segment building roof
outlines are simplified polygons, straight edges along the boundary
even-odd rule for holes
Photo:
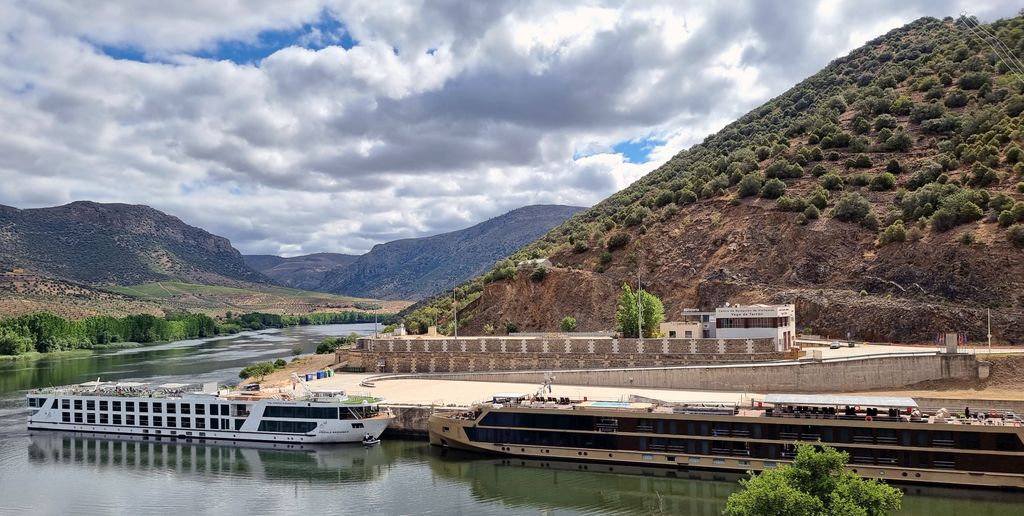
[[[881,407],[897,407],[902,408],[919,406],[912,398],[906,397],[871,396],[827,395],[783,394],[768,394],[765,402],[774,404],[814,406],[852,406]]]

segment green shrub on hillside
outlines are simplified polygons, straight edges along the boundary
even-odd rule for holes
[[[820,183],[823,188],[834,191],[842,189],[844,184],[842,177],[834,173],[830,172],[820,177]]]
[[[776,199],[782,196],[786,190],[786,184],[779,179],[773,178],[766,181],[760,191],[760,197],[768,199]]]
[[[1014,224],[1007,229],[1007,238],[1010,243],[1019,248],[1024,248],[1024,224]]]
[[[897,220],[882,231],[879,237],[879,244],[883,246],[895,242],[901,242],[905,241],[907,237],[905,228],[902,220]]]
[[[606,248],[610,251],[622,248],[629,244],[631,239],[629,234],[624,232],[619,232],[609,237]]]
[[[760,192],[764,182],[763,177],[760,173],[755,172],[745,175],[738,184],[737,195],[741,198],[749,197],[756,195]]]
[[[846,193],[838,201],[832,211],[832,216],[837,219],[844,222],[858,223],[862,222],[871,211],[870,203],[862,196],[856,193]]]
[[[890,190],[895,186],[896,178],[893,174],[886,172],[873,177],[869,186],[870,190],[879,191],[885,191]]]

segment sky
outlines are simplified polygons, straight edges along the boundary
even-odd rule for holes
[[[456,230],[529,204],[592,205],[868,40],[922,16],[956,16],[965,10],[985,21],[1016,15],[1020,2],[924,0],[666,2],[662,1],[393,1],[265,0],[86,2],[71,0],[16,0],[0,3],[0,203],[27,209],[83,200],[150,205],[228,239],[244,253],[295,255],[316,252],[363,253],[377,243]]]

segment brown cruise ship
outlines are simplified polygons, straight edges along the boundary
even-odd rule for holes
[[[849,468],[863,476],[896,481],[1024,489],[1024,429],[1018,416],[1007,411],[985,410],[954,414],[943,408],[924,413],[911,398],[894,397],[806,395],[768,395],[765,400],[741,405],[714,403],[672,403],[649,400],[627,402],[576,400],[504,394],[464,411],[434,413],[428,423],[431,444],[455,449],[530,458],[650,465],[697,470],[761,471],[793,459],[797,442],[827,444],[850,454]]]

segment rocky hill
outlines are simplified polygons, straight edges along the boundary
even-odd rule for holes
[[[289,287],[315,291],[323,282],[327,274],[351,264],[356,260],[359,256],[334,253],[316,253],[314,254],[292,257],[283,257],[271,255],[244,255],[243,258],[248,266],[268,277],[276,284]]]
[[[57,207],[22,210],[0,205],[0,272],[27,272],[38,275],[92,285],[130,285],[153,281],[172,280],[215,285],[266,283],[267,279],[247,266],[228,240],[184,223],[179,219],[146,206],[79,201]]]
[[[615,296],[624,281],[635,282],[638,268],[645,287],[665,300],[667,318],[676,318],[685,307],[711,308],[724,302],[794,302],[800,331],[876,340],[932,342],[937,331],[967,331],[972,341],[985,339],[985,310],[991,308],[995,340],[1020,342],[1024,337],[1024,127],[1024,72],[1006,51],[1024,55],[1024,17],[978,27],[951,19],[923,18],[871,41],[670,160],[629,187],[576,216],[516,253],[513,258],[548,257],[556,266],[546,275],[518,270],[508,261],[460,287],[460,325],[466,333],[506,330],[555,330],[562,316],[575,315],[581,330],[614,329]],[[444,327],[451,312],[451,300],[441,296],[404,314],[409,329],[421,330],[436,317]]]
[[[482,273],[490,268],[499,260],[539,237],[583,209],[578,207],[554,205],[536,205],[520,208],[465,229],[429,237],[399,240],[374,246],[368,253],[341,269],[327,273],[320,290],[361,297],[416,300],[432,295]]]

